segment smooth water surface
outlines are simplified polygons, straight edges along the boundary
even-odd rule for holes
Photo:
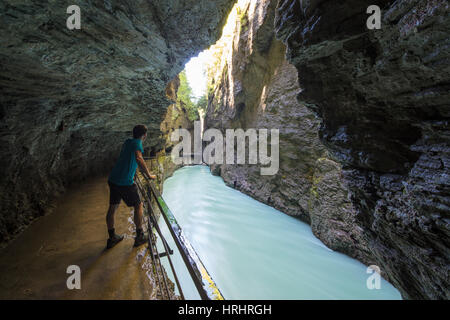
[[[382,278],[380,289],[369,290],[366,283],[368,278],[367,267],[358,261],[329,249],[313,235],[308,225],[275,209],[263,204],[240,192],[226,186],[221,177],[212,176],[209,169],[206,165],[180,168],[164,184],[163,197],[186,235],[223,295],[225,299],[401,299],[399,291]],[[173,258],[177,273],[181,281],[184,294],[187,299],[197,299],[198,295],[164,223],[161,218],[159,222],[169,244],[176,252]],[[164,267],[169,270],[167,262]]]

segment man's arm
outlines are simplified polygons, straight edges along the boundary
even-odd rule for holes
[[[146,164],[142,154],[140,150],[136,150],[135,152],[136,160],[144,174],[151,179],[156,179],[156,176],[151,174]]]

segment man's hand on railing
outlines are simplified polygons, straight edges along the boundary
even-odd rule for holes
[[[138,163],[144,175],[148,178],[152,180],[156,180],[156,176],[151,174],[146,164],[142,154],[141,151],[137,150],[135,153],[137,163]]]

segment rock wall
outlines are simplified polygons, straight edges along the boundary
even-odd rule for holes
[[[232,128],[280,129],[280,169],[276,175],[262,177],[259,165],[211,165],[212,172],[221,175],[226,183],[255,198],[288,214],[310,223],[314,234],[330,248],[343,252],[368,264],[374,263],[375,259],[370,254],[362,234],[363,230],[355,225],[356,213],[348,197],[348,190],[343,180],[340,165],[334,161],[320,140],[318,134],[320,123],[318,119],[297,96],[302,90],[298,82],[298,71],[285,59],[286,47],[276,39],[273,26],[277,1],[264,0],[256,1],[240,0],[238,4],[237,14],[230,17],[233,28],[232,36],[225,35],[213,49],[219,53],[211,77],[209,101],[205,122],[205,128],[216,128],[222,131]]]
[[[277,35],[288,47],[287,58],[297,68],[301,90],[298,98],[321,118],[320,138],[344,167],[343,173],[351,192],[351,200],[357,211],[355,226],[363,229],[366,242],[378,265],[405,298],[428,299],[446,299],[450,298],[449,263],[450,181],[449,177],[450,157],[449,105],[450,97],[450,29],[449,2],[444,0],[378,1],[355,0],[345,1],[318,0],[314,1],[280,0],[277,7],[275,26]],[[382,8],[381,30],[368,30],[366,8],[374,3]]]
[[[67,184],[91,175],[107,172],[116,158],[123,140],[129,136],[134,125],[144,122],[150,129],[147,148],[160,144],[160,124],[170,103],[164,93],[167,83],[179,73],[188,59],[214,42],[219,37],[226,17],[233,4],[232,0],[149,1],[145,0],[122,1],[97,0],[81,3],[81,30],[67,30],[66,25],[66,10],[72,1],[6,0],[0,3],[0,34],[2,41],[0,52],[0,169],[0,243],[4,243],[36,217],[46,212],[50,200],[63,191]]]
[[[183,165],[178,165],[173,162],[171,155],[172,149],[177,142],[172,142],[170,137],[173,131],[180,128],[186,129],[191,132],[191,136],[193,137],[194,123],[189,119],[187,111],[182,101],[177,99],[177,94],[180,83],[179,77],[177,75],[168,85],[166,89],[166,96],[172,103],[167,109],[165,116],[160,125],[160,135],[159,140],[161,141],[160,145],[152,147],[149,151],[147,155],[151,159],[148,161],[149,169],[156,175],[158,184],[161,194],[164,181],[173,174],[175,170],[179,169]]]
[[[237,187],[263,201],[310,222],[315,233],[327,244],[361,260],[376,264],[406,298],[449,298],[450,135],[449,131],[450,53],[448,0],[418,0],[376,1],[382,8],[382,30],[366,30],[366,9],[374,1],[293,0],[251,1],[239,18],[239,35],[212,93],[206,126],[221,128],[279,126],[281,130],[281,169],[276,177],[260,179],[252,168],[223,166],[220,170],[226,181],[242,181]],[[168,82],[180,72],[189,58],[216,40],[234,0],[92,1],[81,4],[82,19],[81,30],[68,30],[65,25],[69,1],[5,0],[0,3],[0,141],[0,243],[6,242],[32,220],[46,212],[49,202],[71,182],[109,170],[117,155],[121,144],[136,123],[145,123],[150,129],[146,150],[162,150],[165,142],[159,130],[170,102],[164,93]],[[274,25],[277,37],[287,46],[287,62],[282,59],[285,48],[273,36]]]

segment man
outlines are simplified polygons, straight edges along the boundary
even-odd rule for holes
[[[136,227],[136,236],[134,246],[137,247],[147,242],[149,236],[145,236],[142,228],[143,212],[143,206],[134,179],[137,167],[139,165],[144,174],[151,179],[156,179],[156,175],[151,175],[143,158],[143,149],[142,142],[147,138],[147,127],[143,125],[136,125],[133,130],[133,139],[127,139],[123,145],[120,156],[111,172],[109,176],[108,183],[110,190],[110,203],[106,218],[109,236],[107,243],[107,249],[112,248],[118,243],[123,240],[124,236],[115,234],[114,223],[114,215],[117,210],[122,198],[128,207],[134,207],[134,220]]]

